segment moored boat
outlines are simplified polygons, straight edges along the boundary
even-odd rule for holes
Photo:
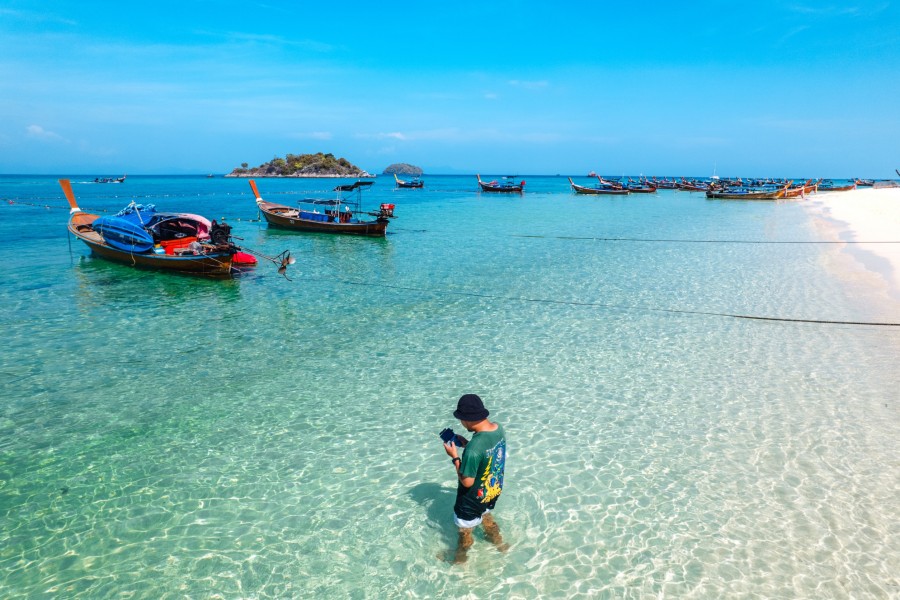
[[[321,199],[305,198],[297,202],[310,205],[309,210],[264,201],[259,192],[255,181],[251,179],[249,183],[256,199],[257,206],[269,225],[297,231],[327,233],[335,233],[376,237],[384,237],[389,220],[395,217],[393,204],[382,203],[378,212],[365,212],[361,210],[361,190],[372,185],[372,181],[358,181],[352,184],[340,185],[333,189],[339,194],[335,199]],[[354,198],[341,197],[340,193],[355,192]],[[375,219],[360,219],[358,215],[366,215]],[[352,211],[350,205],[355,206]]]
[[[424,182],[417,177],[415,177],[411,180],[400,180],[395,172],[394,177],[398,188],[407,188],[416,189],[424,187]]]
[[[239,254],[239,262],[256,261],[232,242],[229,224],[212,222],[203,217],[187,213],[158,213],[153,205],[138,205],[133,202],[114,216],[101,216],[83,211],[78,206],[69,180],[62,178],[59,182],[71,208],[68,226],[69,231],[88,246],[93,254],[108,260],[132,266],[218,277],[231,275],[235,266],[235,257]]]
[[[657,186],[648,180],[644,179],[640,181],[634,181],[629,178],[628,182],[623,186],[631,193],[641,193],[648,194],[657,192]]]
[[[709,183],[695,180],[688,180],[682,177],[682,181],[676,183],[676,188],[677,190],[693,192],[706,192],[709,188]]]
[[[489,182],[485,182],[481,180],[480,175],[476,175],[481,191],[487,192],[510,193],[522,193],[525,186],[525,181],[523,180],[517,184],[510,180],[511,178],[507,177],[503,177],[504,182],[493,180]]]
[[[706,197],[710,199],[751,200],[775,200],[784,198],[786,187],[776,189],[760,190],[743,188],[721,189],[710,189],[705,192]]]
[[[797,198],[804,197],[808,194],[815,193],[818,182],[811,179],[802,184],[792,187],[790,183],[784,188],[784,198]]]
[[[853,190],[857,188],[857,184],[855,182],[851,184],[840,186],[836,186],[831,180],[826,180],[821,182],[817,185],[816,192],[840,192]]]
[[[576,194],[593,195],[629,195],[629,190],[621,188],[616,188],[602,185],[595,187],[582,186],[574,183],[570,176],[568,180],[572,189]]]

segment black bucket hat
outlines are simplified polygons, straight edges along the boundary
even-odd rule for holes
[[[458,419],[464,421],[478,422],[487,418],[490,413],[484,406],[480,397],[474,394],[466,394],[460,397],[456,411],[454,411],[453,416]]]

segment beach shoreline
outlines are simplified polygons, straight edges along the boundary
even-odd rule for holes
[[[896,316],[900,305],[900,188],[858,189],[845,192],[823,192],[810,196],[804,206],[813,219],[813,226],[826,240],[845,243],[835,245],[835,250],[825,254],[826,268],[838,277],[864,294],[865,299],[872,301],[879,313]]]

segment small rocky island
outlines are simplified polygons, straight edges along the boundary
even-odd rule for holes
[[[418,177],[422,175],[423,171],[420,167],[405,163],[396,163],[390,165],[384,169],[383,174],[388,175],[394,174],[399,175]]]
[[[254,168],[249,168],[248,163],[242,163],[241,167],[236,168],[224,177],[296,177],[300,178],[331,177],[373,177],[368,173],[354,165],[344,158],[337,158],[331,153],[324,154],[320,152],[315,154],[288,154],[283,158],[277,157]]]

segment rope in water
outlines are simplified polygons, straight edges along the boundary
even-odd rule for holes
[[[514,234],[513,237],[583,241],[627,242],[669,243],[742,244],[898,244],[900,241],[849,241],[791,240],[784,241],[772,240],[743,240],[721,239],[706,240],[674,239],[632,238],[597,237],[558,236],[528,235]]]
[[[747,320],[794,323],[891,327],[900,327],[900,322],[874,322],[776,317],[705,311],[619,305],[595,302],[504,296],[461,290],[432,289],[355,280],[315,278],[304,278],[308,281],[329,282],[359,286],[376,287],[429,294],[440,295],[439,294],[475,297],[494,300],[603,308],[625,311],[637,311],[671,313],[720,317]]]

